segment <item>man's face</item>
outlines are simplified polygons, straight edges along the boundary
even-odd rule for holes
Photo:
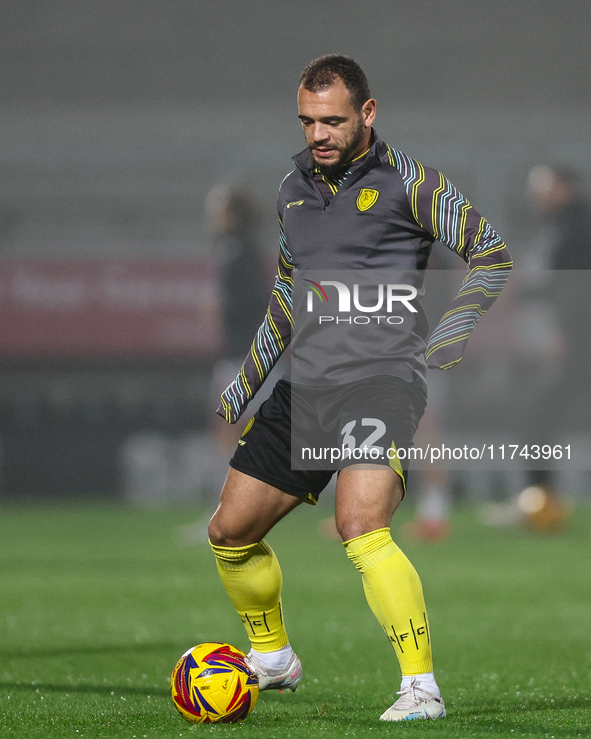
[[[543,216],[552,218],[570,202],[574,199],[575,195],[571,187],[557,176],[550,167],[543,165],[537,165],[529,172],[527,191],[535,207]]]
[[[341,79],[337,79],[332,85],[317,92],[310,92],[301,86],[298,91],[298,112],[310,151],[321,172],[328,176],[337,172],[345,165],[368,148],[371,136],[371,125],[375,119],[376,101],[370,98],[358,113],[353,106],[350,93]]]

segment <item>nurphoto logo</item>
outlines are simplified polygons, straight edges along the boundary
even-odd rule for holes
[[[320,283],[305,279],[309,287],[306,304],[308,313],[314,312],[314,296],[318,297],[321,304],[330,302],[324,287],[332,287],[336,289],[338,298],[337,307],[338,313],[352,313],[351,298],[355,310],[361,313],[374,315],[361,315],[344,317],[340,316],[320,315],[319,320],[320,324],[329,322],[367,324],[373,319],[379,324],[383,318],[388,323],[402,323],[404,319],[402,315],[379,315],[378,312],[384,310],[388,314],[392,314],[395,306],[402,306],[412,313],[417,313],[417,309],[413,306],[411,301],[417,297],[418,292],[415,287],[405,284],[379,284],[373,288],[372,304],[363,305],[360,298],[360,284],[353,284],[352,290],[342,282],[334,280],[321,280]],[[364,286],[365,299],[368,299],[368,286]]]

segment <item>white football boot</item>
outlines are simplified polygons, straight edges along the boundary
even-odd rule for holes
[[[295,691],[302,677],[302,667],[301,662],[294,651],[284,669],[272,669],[264,666],[251,649],[247,656],[247,661],[257,676],[259,681],[259,690],[288,689]]]
[[[445,706],[441,695],[432,693],[421,687],[418,681],[413,677],[409,686],[396,694],[402,696],[389,708],[382,715],[379,720],[388,721],[406,721],[420,719],[431,719],[442,718],[446,716]]]

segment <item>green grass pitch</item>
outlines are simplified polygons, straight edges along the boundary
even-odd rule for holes
[[[579,507],[565,532],[551,537],[518,530],[484,529],[470,509],[455,512],[452,538],[442,543],[403,546],[421,575],[429,609],[437,674],[449,712],[446,720],[384,725],[377,718],[393,699],[400,679],[393,652],[364,601],[360,579],[338,542],[325,540],[319,533],[319,520],[330,515],[330,508],[301,506],[269,536],[283,566],[285,616],[291,639],[304,664],[304,678],[296,693],[262,693],[252,715],[241,725],[190,726],[175,712],[167,684],[175,660],[189,647],[203,641],[227,641],[247,650],[246,636],[217,577],[213,559],[200,527],[181,529],[204,514],[194,510],[133,511],[117,507],[83,506],[66,508],[3,507],[0,516],[0,737],[88,738],[103,737],[169,738],[206,736],[252,738],[417,736],[458,737],[590,737],[591,733],[591,510]],[[401,541],[398,529],[408,511],[399,513],[393,527],[395,540]]]

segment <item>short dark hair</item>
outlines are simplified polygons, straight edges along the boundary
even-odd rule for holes
[[[350,92],[353,106],[358,113],[362,106],[371,96],[367,77],[358,63],[351,58],[336,54],[329,54],[315,59],[305,68],[300,77],[300,86],[311,92],[317,92],[331,86],[339,77]]]
[[[570,188],[575,189],[581,185],[581,177],[578,171],[568,165],[560,164],[553,164],[548,166],[549,168],[558,180]]]

